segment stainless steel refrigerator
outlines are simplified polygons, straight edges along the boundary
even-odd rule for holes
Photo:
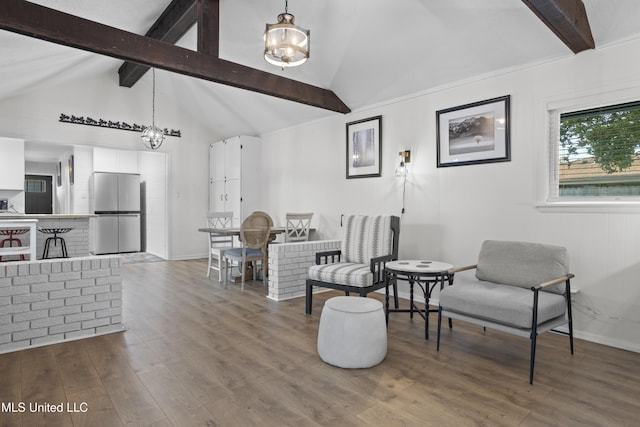
[[[92,230],[93,234],[93,254],[103,254],[129,252],[139,252],[141,248],[140,203],[140,175],[136,174],[94,172],[90,187],[90,196],[93,213],[97,216],[93,220]]]

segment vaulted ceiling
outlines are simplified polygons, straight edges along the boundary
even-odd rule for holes
[[[477,77],[546,62],[574,55],[571,49],[539,19],[525,3],[540,3],[545,1],[478,0],[357,0],[289,1],[289,11],[295,15],[297,24],[311,30],[311,59],[303,66],[282,70],[266,63],[262,57],[265,23],[273,23],[284,8],[284,0],[219,0],[219,57],[224,60],[271,73],[331,91],[353,111]],[[218,135],[231,136],[239,134],[258,135],[339,113],[167,71],[157,71],[157,90],[168,96]],[[118,73],[122,60],[52,43],[5,31],[0,31],[0,100],[49,85],[60,84],[97,73]],[[134,33],[144,35],[171,0],[33,0],[34,3]],[[640,0],[583,0],[596,49],[615,43],[640,36],[637,18],[640,14]],[[196,51],[198,29],[195,25],[176,45]]]

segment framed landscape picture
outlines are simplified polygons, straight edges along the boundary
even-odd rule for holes
[[[377,177],[381,177],[381,149],[382,139],[381,135],[382,125],[382,116],[374,117],[347,123],[346,128],[346,179],[354,178]]]
[[[70,185],[74,185],[74,156],[73,154],[69,156],[68,160],[69,180]]]
[[[56,166],[56,182],[57,186],[61,186],[62,184],[62,163],[60,162],[58,162]]]
[[[510,95],[437,111],[436,115],[437,129],[437,167],[444,167],[506,161],[510,161],[510,132],[509,128],[510,106]]]

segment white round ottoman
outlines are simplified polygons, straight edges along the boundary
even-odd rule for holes
[[[325,303],[321,315],[317,343],[318,353],[322,360],[331,365],[344,368],[367,368],[377,365],[385,358],[387,349],[387,333],[385,315],[382,303],[372,298],[342,296],[330,298]]]

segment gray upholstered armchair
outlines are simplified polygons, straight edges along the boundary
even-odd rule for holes
[[[530,385],[533,381],[536,344],[537,335],[566,324],[570,341],[570,350],[573,355],[573,336],[571,306],[570,279],[575,276],[569,272],[569,262],[567,252],[564,247],[522,242],[496,241],[486,241],[482,244],[477,264],[451,270],[452,278],[455,273],[475,269],[475,278],[461,277],[456,276],[452,284],[441,291],[439,298],[438,327],[438,352],[440,345],[442,316],[461,320],[524,337],[531,339],[530,369]]]
[[[309,277],[306,282],[306,313],[311,315],[313,290],[314,286],[343,290],[348,296],[351,291],[365,297],[367,293],[386,287],[384,269],[386,262],[398,259],[398,251],[400,223],[398,216],[373,216],[351,215],[345,217],[344,228],[344,236],[340,250],[316,253],[316,265],[309,267]],[[398,307],[397,285],[395,281],[391,284],[394,288],[394,297],[395,307]]]

